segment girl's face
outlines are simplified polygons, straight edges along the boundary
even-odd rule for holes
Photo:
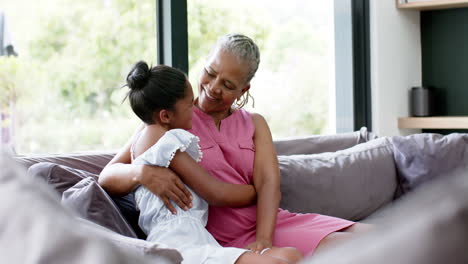
[[[175,128],[179,128],[183,129],[188,130],[192,128],[192,116],[194,96],[193,94],[192,87],[189,81],[186,81],[186,93],[185,97],[177,101],[175,105],[175,110],[173,111],[173,115],[170,124],[171,129]]]
[[[198,106],[203,111],[207,113],[211,113],[229,111],[234,101],[242,96],[250,87],[250,85],[245,83],[245,79],[247,74],[248,65],[241,61],[239,61],[237,57],[227,52],[218,49],[218,50],[213,53],[207,61],[199,78],[199,89]]]

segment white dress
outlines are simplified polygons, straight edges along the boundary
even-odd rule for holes
[[[184,258],[183,263],[206,264],[234,263],[240,255],[248,251],[244,249],[229,247],[223,248],[205,228],[208,217],[208,204],[189,188],[186,188],[192,193],[193,199],[192,201],[193,207],[185,212],[173,203],[177,211],[176,215],[172,214],[165,206],[161,199],[142,186],[139,186],[135,193],[136,203],[140,211],[139,225],[148,236],[146,240],[165,244],[170,247],[178,249]],[[134,160],[132,164],[137,164],[154,165],[164,167],[168,167],[177,150],[188,153],[192,158],[198,162],[201,160],[202,154],[198,144],[199,138],[190,133],[181,129],[173,129],[165,133],[158,141],[158,142]]]

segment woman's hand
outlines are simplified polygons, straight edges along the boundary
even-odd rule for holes
[[[172,201],[185,211],[192,207],[192,196],[191,194],[177,175],[171,170],[166,168],[146,165],[141,165],[141,169],[135,180],[161,199],[162,199],[166,207],[174,214],[177,212],[171,202]]]
[[[246,249],[248,249],[255,253],[261,253],[261,251],[267,248],[272,248],[272,243],[271,241],[266,239],[261,239],[263,240],[258,240],[246,246]]]
[[[176,214],[176,210],[170,201],[173,201],[181,208],[186,210],[192,206],[192,195],[179,178],[172,170],[165,168],[153,166],[131,164],[132,160],[131,147],[133,142],[145,125],[142,124],[122,149],[118,151],[112,159],[104,168],[101,172],[98,179],[99,184],[109,193],[115,195],[124,195],[130,193],[133,189],[140,184],[144,186],[156,195],[162,199],[165,205],[172,213]]]

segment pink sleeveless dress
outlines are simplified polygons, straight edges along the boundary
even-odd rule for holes
[[[221,122],[219,131],[211,117],[196,107],[194,108],[191,132],[199,137],[203,157],[200,164],[213,176],[223,181],[235,184],[253,184],[253,170],[255,149],[253,139],[255,129],[251,115],[243,109],[235,111]],[[286,210],[279,209],[274,235],[273,246],[282,247],[295,247],[305,255],[310,255],[324,237],[331,233],[352,226],[354,222],[318,214],[301,214],[291,213]],[[207,229],[218,241],[222,245],[226,247],[244,247],[255,240],[256,230],[256,205],[240,208],[218,207],[210,206]]]

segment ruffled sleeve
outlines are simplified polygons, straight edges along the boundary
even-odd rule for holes
[[[200,138],[182,129],[173,129],[168,131],[160,138],[156,144],[151,147],[133,161],[134,164],[151,165],[165,167],[169,167],[171,161],[178,150],[185,152],[191,156],[197,162],[201,161],[202,155],[198,142]]]

